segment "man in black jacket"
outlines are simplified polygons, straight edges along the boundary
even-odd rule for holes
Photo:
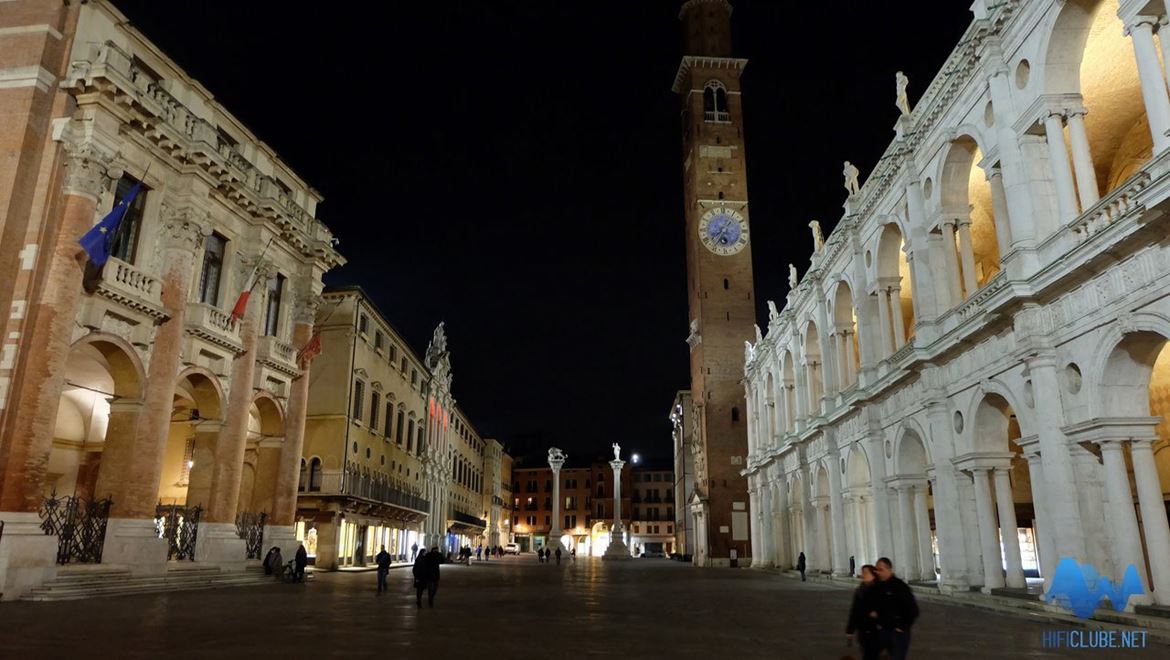
[[[376,555],[375,559],[377,567],[377,592],[379,595],[388,589],[386,588],[387,577],[391,564],[391,557],[383,545],[380,552]]]
[[[434,598],[438,587],[439,577],[439,564],[443,562],[437,546],[418,556],[412,570],[415,582],[417,607],[422,608],[422,595],[425,590],[428,594],[428,604],[432,609],[434,605]]]
[[[876,574],[878,579],[865,599],[871,609],[868,616],[876,620],[883,647],[887,650],[892,660],[905,660],[911,640],[910,630],[919,614],[919,610],[911,589],[907,584],[894,575],[890,558],[882,557],[876,563]]]

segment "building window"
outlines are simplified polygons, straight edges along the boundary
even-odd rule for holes
[[[392,401],[387,401],[385,405],[385,414],[383,422],[384,427],[383,432],[387,442],[391,439],[392,435],[394,414]]]
[[[355,392],[353,402],[352,418],[357,421],[361,420],[363,415],[364,393],[364,383],[360,380],[355,380]]]
[[[401,360],[401,365],[400,369],[403,374],[407,373],[408,364],[407,359],[408,358],[404,357]]]
[[[673,527],[672,525],[668,525],[667,528],[667,534],[673,534]]]
[[[217,307],[219,303],[219,293],[226,250],[227,239],[217,233],[213,233],[205,239],[205,247],[200,282],[200,302]]]
[[[409,453],[413,450],[413,446],[414,430],[415,423],[413,419],[409,419],[407,426],[407,444],[406,449]]]
[[[552,490],[552,480],[550,479],[551,480],[546,480],[545,488],[545,492],[551,492]]]
[[[276,274],[275,277],[269,279],[266,304],[266,310],[264,336],[277,336],[280,313],[281,301],[284,284],[286,278],[280,274]]]
[[[640,507],[634,507],[633,510],[633,519],[637,520],[641,519],[640,511]]]
[[[395,437],[397,444],[401,445],[403,441],[404,426],[405,414],[403,410],[399,410],[397,415]]]
[[[144,185],[125,212],[122,220],[116,232],[110,251],[110,255],[129,263],[134,263],[138,241],[143,219],[147,190]],[[117,184],[114,203],[115,208],[125,199],[138,180],[124,174]]]
[[[597,518],[601,519],[604,518],[604,507],[603,503],[597,503]]]
[[[369,318],[365,314],[361,314],[359,317],[358,327],[359,333],[364,335],[368,333]]]
[[[733,406],[731,410],[731,422],[740,422],[740,413],[738,407]]]
[[[389,351],[389,359],[388,357],[390,363],[394,363],[397,359],[397,350],[398,350],[396,345],[391,345]]]
[[[384,346],[384,336],[380,330],[375,330],[374,340],[374,344],[375,350],[383,350]]]
[[[417,428],[417,439],[416,444],[417,454],[421,456],[424,450],[425,431],[425,427],[420,424]]]
[[[704,102],[704,121],[709,122],[728,122],[730,119],[727,104],[727,92],[725,87],[720,81],[712,80],[705,83],[703,96]]]
[[[309,491],[312,492],[318,492],[321,490],[322,472],[321,460],[318,458],[313,458],[310,464]]]
[[[380,411],[380,395],[377,391],[371,393],[371,405],[369,425],[371,433],[376,433],[378,425],[378,415]]]
[[[597,498],[601,498],[605,497],[604,490],[604,485],[599,483],[597,487]]]
[[[546,497],[544,502],[544,506],[543,508],[547,510],[551,510],[552,508],[552,501],[551,497]]]
[[[411,386],[413,387],[417,385],[418,381],[418,374],[417,370],[411,369]]]
[[[300,473],[298,487],[298,492],[304,492],[306,488],[308,479],[308,463],[302,458],[300,462]]]
[[[565,497],[565,510],[571,510],[576,508],[575,501],[573,497]]]

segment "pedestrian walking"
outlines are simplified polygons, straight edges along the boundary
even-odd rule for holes
[[[538,559],[538,563],[543,563],[544,560],[543,547],[542,548],[538,548],[537,553]]]
[[[571,561],[575,562],[576,554],[576,548],[575,546],[570,549],[570,553]]]
[[[417,557],[413,567],[414,584],[416,592],[416,603],[418,608],[422,608],[422,596],[425,590],[428,595],[428,605],[433,609],[435,595],[437,591],[439,580],[439,565],[442,561],[437,546],[433,546],[429,552],[425,551]]]
[[[559,543],[555,551],[556,562],[558,566],[561,561],[562,554],[562,550]]]
[[[381,550],[376,556],[375,560],[377,567],[377,594],[380,595],[387,589],[386,582],[391,563],[391,557],[383,544]]]
[[[484,550],[483,557],[485,561],[489,561],[493,550],[489,544]]]
[[[873,589],[876,579],[875,569],[873,565],[866,564],[861,567],[860,572],[861,582],[854,592],[846,628],[847,644],[857,642],[863,653],[863,660],[878,660],[882,647],[878,632],[876,619],[868,616],[873,607]]]
[[[411,547],[411,563],[415,562],[418,552],[418,547],[417,543],[413,543]]]
[[[299,543],[295,556],[295,576],[297,581],[304,581],[305,568],[307,564],[307,552],[303,544],[304,543]]]
[[[911,589],[907,584],[895,575],[890,558],[882,557],[876,563],[874,571],[877,579],[872,587],[872,598],[868,599],[870,610],[868,616],[875,620],[882,649],[887,651],[891,660],[905,660],[911,641],[911,628],[919,614],[919,609]]]
[[[477,561],[482,561],[482,557],[483,549],[482,545],[476,547],[476,557]]]
[[[796,568],[800,573],[802,582],[806,580],[805,574],[806,568],[806,558],[804,553],[800,551],[799,555]]]

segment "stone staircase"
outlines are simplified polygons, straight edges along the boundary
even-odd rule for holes
[[[63,567],[55,578],[32,590],[24,596],[22,600],[39,601],[59,601],[111,596],[158,593],[202,589],[273,584],[275,579],[265,575],[260,566],[248,567],[244,572],[223,572],[218,566],[197,564],[192,562],[177,562],[169,566],[165,574],[153,576],[135,576],[126,568],[97,565],[80,565]]]

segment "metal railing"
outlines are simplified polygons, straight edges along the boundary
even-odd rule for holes
[[[159,538],[168,540],[168,560],[195,560],[195,550],[197,539],[198,525],[202,510],[199,506],[190,507],[175,505],[159,505],[156,510],[155,525]]]
[[[44,500],[40,509],[41,527],[45,534],[58,536],[57,564],[72,563],[101,563],[102,554],[109,513],[113,501],[109,498],[93,501],[74,496],[57,497],[55,493]]]
[[[245,511],[237,512],[236,521],[237,535],[246,542],[246,559],[261,559],[265,522],[268,514],[264,512],[257,513]]]
[[[430,504],[428,500],[398,488],[393,483],[380,481],[352,472],[322,475],[320,490],[314,493],[320,495],[343,495],[359,497],[385,504],[389,504],[425,513],[430,511]]]

